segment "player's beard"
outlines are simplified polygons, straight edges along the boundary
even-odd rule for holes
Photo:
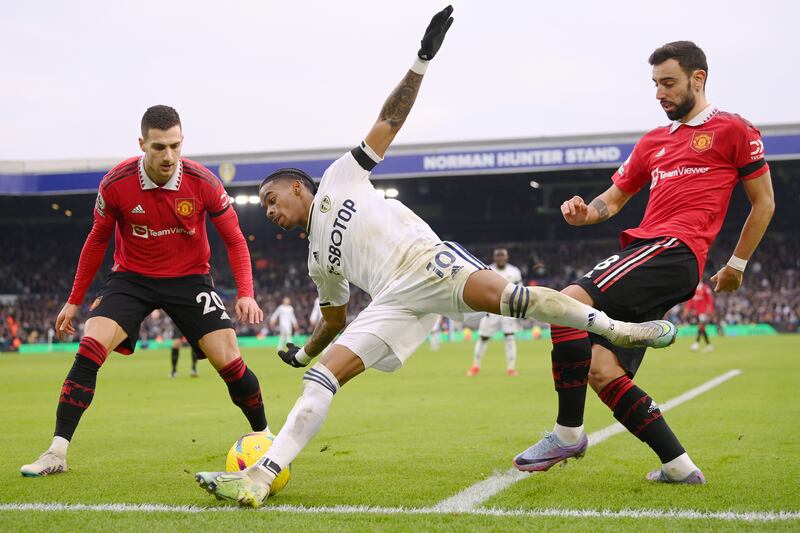
[[[695,95],[692,93],[690,85],[687,85],[687,89],[686,96],[682,102],[675,105],[675,109],[671,111],[667,111],[666,114],[670,120],[680,120],[688,114],[694,107],[696,103]]]

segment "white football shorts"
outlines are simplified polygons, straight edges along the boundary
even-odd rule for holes
[[[374,368],[384,371],[393,371],[400,368],[429,335],[439,314],[461,322],[464,314],[475,312],[463,302],[463,290],[467,279],[472,273],[487,267],[457,243],[443,242],[419,257],[387,287],[374,297],[372,302],[362,311],[335,342],[348,348],[361,358],[366,368]],[[382,348],[378,339],[387,347]]]

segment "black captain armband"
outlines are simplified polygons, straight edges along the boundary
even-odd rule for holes
[[[767,161],[763,158],[748,164],[738,169],[738,177],[742,178],[750,175],[767,165]]]
[[[377,153],[363,141],[362,141],[360,145],[352,149],[351,153],[360,166],[367,171],[372,171],[382,159]]]

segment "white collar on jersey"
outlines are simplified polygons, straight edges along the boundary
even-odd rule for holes
[[[138,169],[140,185],[143,190],[151,190],[159,187],[147,174],[144,167],[144,162],[145,156],[141,156],[139,162]],[[161,188],[175,191],[179,190],[182,179],[182,162],[179,158],[175,171],[168,181]]]
[[[718,109],[715,105],[709,104],[705,109],[688,122],[684,123],[676,120],[672,122],[670,129],[670,133],[673,133],[682,125],[693,127],[699,126],[709,121],[714,116],[718,113]]]

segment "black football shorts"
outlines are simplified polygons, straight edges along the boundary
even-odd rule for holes
[[[128,272],[112,272],[90,309],[89,317],[100,316],[113,319],[129,336],[114,350],[124,354],[133,353],[138,339],[141,323],[154,309],[163,309],[186,338],[199,358],[205,358],[198,341],[206,334],[220,329],[233,328],[232,322],[219,295],[215,292],[211,275],[192,275],[169,278],[154,278]]]
[[[574,282],[585,290],[593,299],[595,308],[600,309],[614,319],[631,322],[641,322],[663,318],[672,307],[693,297],[698,281],[698,266],[696,257],[684,243],[672,236],[650,239],[638,239],[622,250],[608,257],[594,266],[586,275]],[[623,349],[612,344],[602,336],[590,333],[591,342],[605,347],[613,352],[631,377],[635,375],[644,357],[645,348]]]

